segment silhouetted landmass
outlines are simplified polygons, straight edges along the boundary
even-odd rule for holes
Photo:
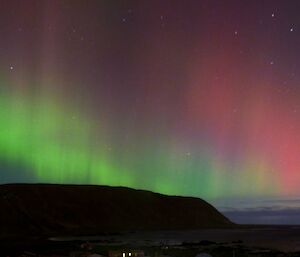
[[[136,230],[181,229],[220,228],[234,227],[233,223],[220,213],[212,206],[203,200],[190,197],[168,196],[147,191],[133,189],[122,187],[79,185],[21,184],[0,185],[0,215],[1,237],[29,236],[70,235],[90,235],[115,231]]]

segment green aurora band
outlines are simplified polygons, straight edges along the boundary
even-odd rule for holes
[[[0,155],[1,161],[11,166],[15,165],[29,171],[35,182],[59,183],[95,184],[122,186],[152,190],[161,193],[199,196],[207,198],[215,198],[234,195],[238,191],[240,195],[256,195],[262,192],[271,192],[274,187],[267,188],[263,174],[264,167],[249,163],[242,169],[252,169],[256,172],[248,171],[244,172],[245,176],[239,175],[234,171],[228,172],[229,167],[225,167],[224,163],[220,163],[213,155],[203,148],[198,154],[183,153],[172,144],[161,139],[148,138],[145,136],[143,142],[133,142],[132,138],[124,145],[120,146],[108,137],[109,130],[105,129],[110,124],[104,124],[89,117],[51,96],[39,96],[34,97],[22,94],[2,92],[0,96]],[[257,183],[254,189],[251,183]],[[260,180],[260,185],[256,182]]]

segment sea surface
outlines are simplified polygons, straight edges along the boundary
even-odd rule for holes
[[[221,243],[228,243],[240,241],[245,245],[252,247],[264,247],[284,251],[300,251],[300,226],[267,226],[263,227],[259,227],[235,229],[214,229],[175,231],[154,231],[134,232],[130,232],[107,235],[95,236],[85,236],[75,237],[71,236],[67,237],[53,237],[48,239],[52,241],[73,241],[77,240],[84,241],[92,241],[105,245],[131,245],[136,247],[143,246],[160,246],[167,245],[178,246],[184,243],[196,243],[205,240]]]

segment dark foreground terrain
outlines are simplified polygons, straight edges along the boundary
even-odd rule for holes
[[[119,251],[119,255],[114,256],[126,257],[133,256],[132,251],[137,250],[148,256],[193,257],[200,253],[206,252],[215,257],[246,257],[251,256],[262,257],[266,256],[289,257],[300,256],[300,227],[294,226],[245,226],[233,224],[212,206],[201,199],[186,197],[168,196],[141,190],[137,190],[120,187],[95,186],[57,185],[33,185],[16,184],[0,186],[0,256],[88,256],[96,254],[109,257],[112,250]]]
[[[186,197],[168,196],[146,191],[121,187],[70,185],[21,184],[0,185],[0,223],[1,231],[0,238],[24,236],[75,235],[84,235],[99,234],[105,232],[132,230],[190,229],[209,228],[227,228],[235,225],[212,206],[203,200],[196,198]]]

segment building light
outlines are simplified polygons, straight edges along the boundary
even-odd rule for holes
[[[131,252],[129,252],[128,256],[129,254],[129,257],[131,256]]]
[[[125,257],[127,255],[123,252],[122,256]]]

